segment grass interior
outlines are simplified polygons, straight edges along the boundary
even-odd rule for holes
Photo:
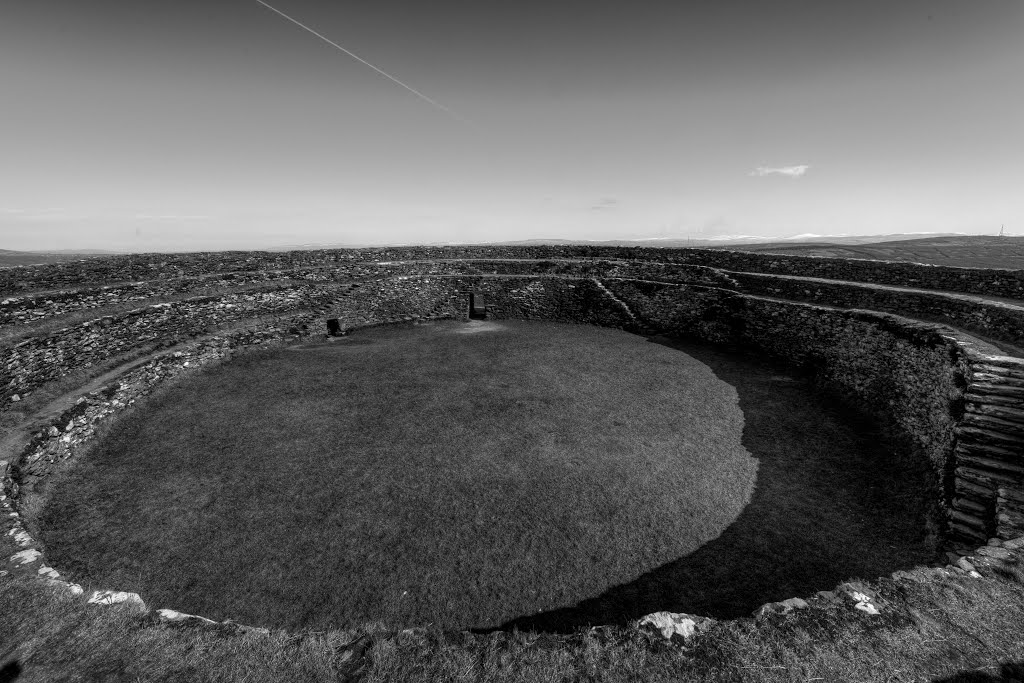
[[[446,323],[368,330],[336,342],[283,351],[254,352],[178,384],[124,418],[88,455],[50,484],[38,524],[52,564],[88,585],[140,592],[150,604],[244,623],[311,629],[363,626],[522,627],[560,632],[595,623],[618,623],[660,609],[736,617],[769,600],[813,593],[851,576],[875,576],[931,559],[933,550],[925,531],[926,490],[921,469],[897,457],[868,423],[770,365],[675,341],[658,344],[616,330],[504,320],[500,323]]]

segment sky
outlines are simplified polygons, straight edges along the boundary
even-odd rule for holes
[[[171,251],[262,248],[309,244],[353,245],[482,242],[544,238],[588,240],[945,232],[1024,234],[1024,7],[1020,0],[771,0],[629,1],[281,0],[239,0],[0,0],[0,248]]]

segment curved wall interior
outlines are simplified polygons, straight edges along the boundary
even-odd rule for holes
[[[59,581],[21,521],[20,499],[92,439],[98,426],[164,382],[228,358],[237,347],[286,343],[326,332],[325,320],[336,319],[342,334],[364,326],[441,318],[467,319],[471,292],[484,296],[488,317],[535,319],[616,327],[638,333],[683,335],[782,358],[814,374],[820,383],[883,418],[910,450],[929,461],[937,476],[936,503],[945,515],[948,535],[967,542],[1024,536],[1024,360],[961,330],[970,330],[1006,348],[1015,348],[1024,330],[1024,303],[978,299],[976,291],[988,282],[1000,294],[1024,299],[1024,271],[997,271],[741,254],[695,250],[594,250],[586,248],[411,248],[297,253],[130,257],[0,270],[0,326],[86,312],[112,291],[117,300],[186,293],[212,282],[247,285],[238,291],[181,298],[42,332],[0,348],[0,400],[8,411],[22,395],[75,372],[134,350],[152,353],[144,362],[125,368],[115,381],[85,395],[48,425],[35,429],[17,458],[0,462],[0,508],[5,530],[23,549],[17,554],[49,581]],[[150,280],[102,287],[98,283],[130,280],[144,272]],[[71,282],[79,283],[78,289],[29,294]]]

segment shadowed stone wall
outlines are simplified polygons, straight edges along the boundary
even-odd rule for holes
[[[419,318],[465,318],[470,291],[483,293],[491,317],[553,320],[682,335],[742,347],[783,358],[814,373],[821,383],[885,417],[934,468],[940,484],[936,493],[955,533],[975,540],[997,534],[1008,538],[1024,530],[1024,362],[938,324],[863,309],[942,321],[1010,344],[1024,343],[1024,307],[939,293],[810,278],[828,277],[1021,296],[1021,271],[1001,271],[750,254],[710,250],[567,247],[418,247],[394,249],[136,256],[0,270],[0,288],[29,290],[70,283],[79,287],[51,295],[9,297],[0,303],[0,326],[50,317],[115,301],[188,292],[212,284],[252,284],[279,279],[309,281],[159,304],[49,332],[0,348],[0,394],[6,409],[12,396],[148,344],[167,346],[260,316],[292,316],[278,331],[280,335],[300,334],[299,317],[322,332],[322,320],[337,317],[344,329]],[[146,281],[102,289],[81,284],[139,278]]]
[[[660,283],[607,280],[605,285],[630,307],[650,330],[736,345],[781,358],[813,373],[820,383],[850,399],[896,427],[910,446],[931,463],[939,483],[937,497],[955,535],[975,541],[995,535],[1009,539],[1024,533],[1024,411],[1018,408],[1024,397],[1024,360],[1002,356],[997,348],[944,326],[871,311],[840,309],[764,298],[718,289]]]

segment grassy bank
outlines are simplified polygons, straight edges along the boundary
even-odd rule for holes
[[[99,608],[28,585],[25,579],[0,578],[0,672],[18,672],[17,683],[72,681],[218,681],[226,683],[296,681],[520,682],[731,681],[804,683],[808,681],[893,682],[929,681],[1005,683],[1021,677],[1024,658],[1024,576],[1018,563],[993,570],[982,568],[985,579],[950,574],[924,582],[883,580],[874,585],[884,606],[880,616],[869,616],[845,606],[812,600],[812,608],[755,622],[750,619],[720,623],[684,649],[626,629],[597,629],[566,636],[516,632],[481,635],[430,630],[407,633],[358,632],[233,634],[230,628],[206,629],[171,627],[117,608]]]

